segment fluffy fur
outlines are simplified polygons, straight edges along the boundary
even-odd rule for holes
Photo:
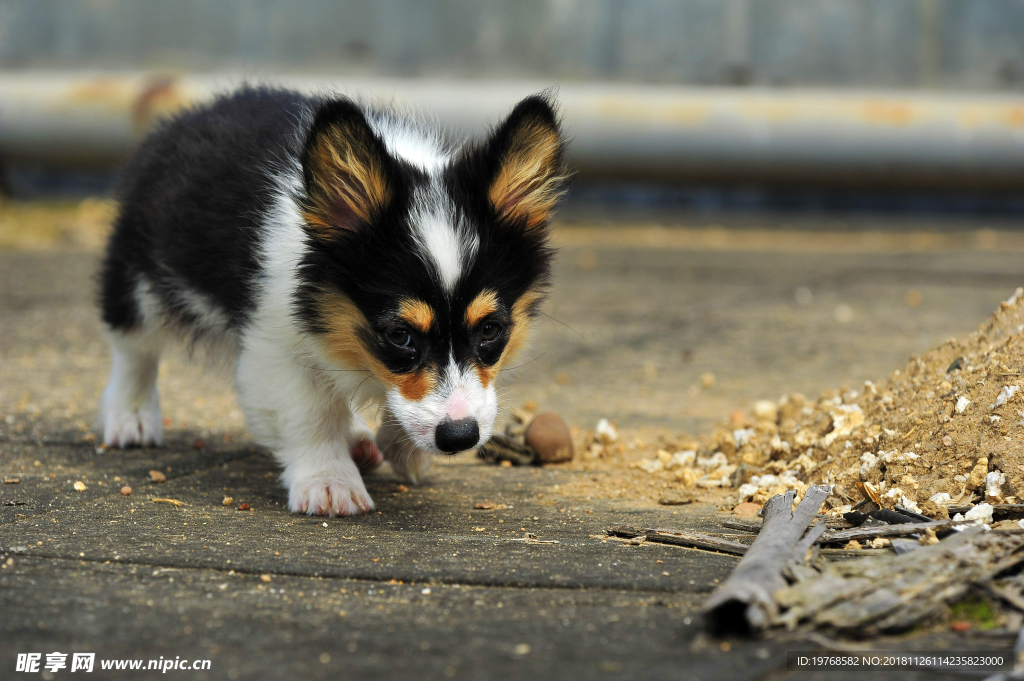
[[[165,122],[142,143],[122,179],[120,211],[103,265],[101,307],[113,354],[111,376],[100,407],[107,446],[160,445],[163,434],[156,378],[161,351],[173,339],[210,346],[235,365],[235,384],[252,433],[278,458],[292,511],[321,515],[351,515],[373,509],[360,473],[387,458],[398,475],[413,483],[423,478],[433,454],[472,449],[490,437],[497,410],[494,377],[523,344],[548,287],[551,255],[546,226],[564,178],[562,134],[551,102],[544,95],[523,99],[484,141],[450,150],[435,133],[392,112],[366,109],[343,97],[308,97],[289,91],[248,88]],[[371,401],[381,405],[384,417],[375,438],[360,427],[354,409]]]

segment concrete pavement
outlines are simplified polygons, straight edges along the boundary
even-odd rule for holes
[[[19,678],[13,671],[17,652],[96,652],[98,658],[210,658],[210,671],[168,672],[181,678],[573,678],[784,679],[786,640],[713,642],[701,636],[696,608],[736,562],[734,557],[660,545],[628,546],[602,539],[603,528],[624,522],[728,533],[715,506],[662,507],[637,499],[582,499],[562,492],[578,482],[614,485],[615,471],[575,468],[498,468],[465,458],[439,462],[427,484],[404,491],[386,470],[368,480],[379,512],[361,518],[319,519],[287,514],[272,459],[249,441],[226,380],[174,357],[161,372],[161,391],[169,424],[167,447],[155,450],[97,452],[91,426],[108,356],[91,304],[94,254],[56,251],[0,255],[0,475],[17,481],[0,487],[0,678]],[[734,243],[712,250],[683,239],[612,244],[598,234],[567,230],[549,314],[555,321],[542,324],[506,400],[532,399],[586,429],[601,415],[617,419],[627,436],[661,429],[698,431],[756,399],[794,390],[808,393],[880,377],[938,341],[972,330],[1023,278],[1019,251],[927,249],[893,246],[879,250],[769,249],[737,231]],[[1006,647],[1005,639],[929,637],[885,646]],[[154,672],[97,672],[94,678],[154,678]],[[701,374],[716,375],[714,387],[700,388]],[[165,473],[166,483],[150,482],[153,469]]]

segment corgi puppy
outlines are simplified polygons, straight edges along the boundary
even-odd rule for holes
[[[291,512],[345,517],[374,509],[360,473],[388,460],[399,477],[413,484],[423,478],[433,456],[471,450],[490,439],[497,411],[496,377],[523,344],[548,288],[552,255],[546,228],[565,178],[563,134],[552,101],[546,94],[524,98],[484,140],[453,150],[437,133],[390,110],[375,110],[338,96],[310,96],[271,88],[246,88],[161,123],[142,143],[121,177],[119,212],[100,273],[102,318],[112,351],[112,367],[100,408],[106,446],[160,446],[163,426],[156,380],[161,352],[172,339],[209,347],[230,360],[240,403],[252,433],[279,461]],[[357,408],[379,404],[382,422],[374,438],[360,424]]]

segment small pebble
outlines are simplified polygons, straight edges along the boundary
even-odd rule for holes
[[[757,400],[753,407],[753,411],[756,418],[761,421],[776,422],[778,415],[778,407],[775,402],[768,400]]]
[[[85,491],[87,488],[83,481],[77,481],[75,482],[74,482],[73,486],[76,491]]]
[[[408,492],[408,487],[403,484],[399,484],[396,489],[400,493],[404,493]]]
[[[708,372],[701,375],[699,379],[701,386],[706,389],[712,388],[715,384],[716,378],[714,374],[710,372]]]
[[[246,511],[251,509],[250,504],[246,503],[242,503],[238,508],[239,511]]]
[[[120,492],[121,495],[125,496],[129,496],[131,495],[133,490],[130,486],[124,485],[126,486],[121,487]]]
[[[152,470],[148,472],[152,481],[156,483],[160,483],[165,482],[167,478],[165,474],[158,470]]]
[[[729,420],[730,427],[733,429],[742,429],[748,427],[750,424],[745,414],[742,410],[736,410],[731,413]]]
[[[574,453],[574,448],[569,429],[565,422],[559,415],[550,412],[538,415],[530,424],[525,433],[525,442],[537,452],[539,463],[558,463],[572,460]]]
[[[752,502],[743,502],[733,508],[733,513],[742,516],[756,516],[761,509],[762,505]]]
[[[234,500],[233,497],[229,496],[224,496],[222,502],[223,506],[229,506],[233,505]]]
[[[262,574],[260,577],[261,581],[266,582],[271,582],[272,579],[270,574]]]

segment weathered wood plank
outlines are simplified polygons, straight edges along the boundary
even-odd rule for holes
[[[779,614],[772,624],[790,627],[823,628],[864,636],[882,632],[903,631],[941,612],[945,605],[963,596],[973,584],[985,584],[994,576],[1024,560],[1024,536],[1000,532],[986,532],[982,527],[971,527],[933,545],[923,546],[910,553],[833,564],[826,567],[818,577],[803,580],[774,593]]]
[[[715,633],[740,632],[765,629],[778,615],[778,606],[773,595],[776,591],[788,586],[783,573],[797,550],[805,531],[814,519],[819,508],[831,491],[828,486],[810,486],[796,511],[791,510],[795,495],[792,491],[771,498],[762,509],[764,520],[761,531],[733,573],[703,607],[710,627]]]
[[[865,528],[856,528],[827,533],[819,539],[817,543],[826,544],[845,543],[852,540],[869,540],[884,537],[895,537],[921,533],[928,529],[939,531],[948,529],[958,525],[970,524],[971,521],[938,520],[938,521],[906,523],[897,525],[884,525]]]
[[[744,555],[750,547],[741,543],[695,532],[636,527],[632,526],[616,526],[606,531],[609,535],[626,538],[633,538],[642,536],[648,541],[692,548],[696,548],[739,555]]]

